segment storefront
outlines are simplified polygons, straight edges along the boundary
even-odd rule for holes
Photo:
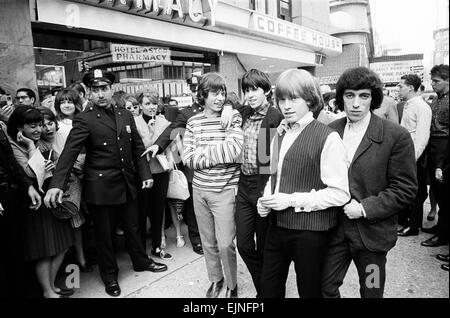
[[[41,99],[55,88],[66,86],[81,79],[83,72],[92,67],[104,68],[114,72],[117,79],[114,89],[134,93],[147,87],[156,87],[162,96],[181,96],[189,94],[189,86],[185,81],[194,74],[202,74],[212,71],[218,71],[225,77],[229,90],[239,93],[239,79],[244,72],[252,68],[258,68],[270,74],[273,80],[282,71],[288,68],[304,68],[313,69],[320,64],[323,56],[334,56],[342,53],[342,42],[337,38],[302,26],[217,0],[84,0],[37,0],[30,2],[30,7],[33,47],[36,71],[36,81]]]

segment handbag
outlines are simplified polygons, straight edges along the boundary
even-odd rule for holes
[[[188,183],[186,177],[183,172],[178,169],[175,163],[173,163],[173,169],[169,173],[169,183],[167,193],[167,198],[172,199],[187,200],[190,196],[188,187]]]
[[[79,211],[81,199],[81,183],[78,177],[71,173],[69,178],[67,190],[64,193],[62,197],[62,203],[55,208],[51,208],[51,212],[56,218],[61,219],[70,219],[79,214]]]

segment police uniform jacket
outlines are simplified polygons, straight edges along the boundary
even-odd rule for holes
[[[108,114],[106,109],[90,104],[85,111],[75,116],[72,129],[69,135],[50,184],[50,188],[65,189],[70,172],[75,161],[83,146],[86,148],[86,159],[84,167],[83,192],[85,201],[90,204],[103,205],[115,205],[127,202],[127,193],[136,200],[138,182],[152,178],[146,157],[139,157],[145,150],[142,140],[138,132],[131,112],[120,108],[113,102],[111,108],[115,116]]]

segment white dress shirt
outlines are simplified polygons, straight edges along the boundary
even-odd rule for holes
[[[411,136],[414,144],[416,161],[421,156],[427,145],[430,135],[430,129],[431,125],[432,115],[431,107],[419,96],[415,96],[407,101],[404,107],[403,114],[401,122],[401,126],[407,129]]]
[[[347,154],[347,158],[350,163],[352,162],[357,149],[361,142],[363,137],[367,130],[372,115],[369,111],[366,116],[362,119],[357,122],[353,123],[347,119],[347,123],[345,127],[343,137],[343,141]]]
[[[292,194],[292,201],[296,212],[307,212],[321,210],[335,206],[341,206],[348,202],[350,197],[348,182],[348,171],[349,163],[346,157],[345,148],[342,141],[337,132],[333,132],[327,138],[323,147],[320,160],[320,166],[321,180],[327,187],[317,191],[314,189],[307,193],[301,193],[297,192]],[[277,181],[274,193],[279,193],[280,178],[285,155],[304,128],[314,120],[312,112],[309,112],[292,126],[292,128],[287,128],[280,149],[277,171]],[[264,196],[271,196],[271,176],[265,186]],[[275,137],[271,145],[271,154],[274,155],[274,143]],[[285,119],[282,124],[287,127]]]

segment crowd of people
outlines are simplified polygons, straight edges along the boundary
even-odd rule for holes
[[[91,272],[96,263],[107,295],[115,297],[121,294],[114,241],[117,234],[123,233],[134,271],[164,272],[168,268],[164,261],[177,257],[166,252],[166,226],[172,222],[176,235],[176,247],[183,247],[186,243],[181,230],[181,219],[186,223],[193,252],[204,256],[209,283],[205,298],[217,298],[225,287],[226,298],[239,298],[236,248],[251,275],[257,298],[284,298],[289,265],[294,262],[298,292],[301,298],[340,297],[339,291],[351,262],[355,263],[358,272],[361,298],[383,297],[385,283],[387,254],[395,246],[397,237],[418,235],[420,230],[434,235],[420,244],[429,247],[448,245],[449,135],[449,65],[435,65],[431,71],[431,85],[436,95],[429,104],[421,95],[421,80],[415,73],[402,76],[398,85],[400,103],[388,97],[377,74],[365,67],[349,68],[340,77],[334,90],[325,90],[309,71],[298,69],[285,70],[273,84],[267,74],[253,68],[241,78],[242,100],[233,92],[228,92],[225,80],[219,73],[206,73],[199,81],[192,105],[181,109],[174,98],[161,98],[156,90],[142,91],[134,95],[111,89],[116,77],[113,73],[96,69],[84,74],[83,80],[59,90],[40,105],[34,91],[25,87],[17,90],[14,102],[2,99],[0,114],[0,248],[0,297],[26,297],[23,273],[30,264],[45,298],[71,297],[75,290],[55,285],[58,270],[69,254],[82,271]],[[185,200],[166,197],[173,169],[184,171],[189,197]],[[432,228],[423,228],[423,205],[429,194],[438,207],[438,224]],[[437,254],[443,269],[448,271],[449,254]],[[377,282],[368,283],[373,269],[380,273]],[[147,253],[147,232],[151,237],[150,257]],[[93,241],[94,253],[88,248]]]

